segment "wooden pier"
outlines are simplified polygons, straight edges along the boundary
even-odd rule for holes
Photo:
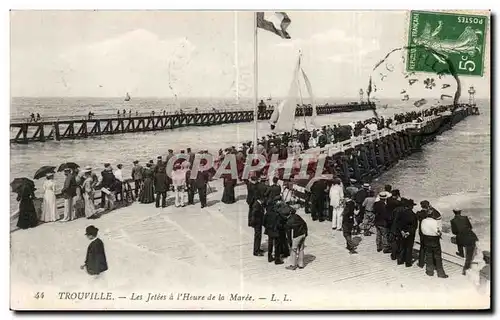
[[[165,130],[191,126],[208,126],[235,123],[251,122],[254,118],[254,110],[225,110],[223,111],[207,111],[195,113],[188,113],[166,114],[130,116],[126,114],[122,116],[94,117],[90,118],[74,117],[55,119],[50,120],[46,119],[39,122],[15,121],[10,124],[11,131],[17,132],[9,142],[19,144],[26,144],[30,142],[44,142],[48,140],[58,141],[63,140],[84,139],[96,136]],[[317,115],[323,115],[344,112],[353,112],[374,109],[375,104],[347,104],[345,105],[325,105],[316,107]],[[312,116],[312,107],[297,107],[296,116]],[[271,116],[272,110],[258,113],[258,120],[268,120]]]

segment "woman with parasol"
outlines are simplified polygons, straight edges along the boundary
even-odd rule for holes
[[[40,220],[44,222],[55,222],[58,218],[57,214],[56,197],[55,191],[56,187],[54,180],[54,173],[49,171],[46,175],[46,179],[43,184],[43,188],[44,194],[43,198],[42,215]]]
[[[53,179],[56,167],[54,166],[43,166],[38,169],[34,176],[34,179],[39,179],[45,177],[46,179],[43,184],[43,188],[44,194],[43,198],[42,211],[40,218],[40,221],[47,222],[55,222],[58,218],[56,211],[57,211],[55,190],[56,192],[56,186]]]
[[[21,229],[26,229],[31,228],[37,226],[38,222],[37,215],[34,205],[33,201],[35,198],[34,192],[36,188],[35,187],[33,181],[26,178],[16,178],[11,184],[12,190],[17,193],[17,201],[19,201],[19,216],[17,226]]]

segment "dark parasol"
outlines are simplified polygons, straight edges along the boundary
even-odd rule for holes
[[[43,166],[37,170],[34,176],[34,179],[39,179],[49,173],[55,173],[56,166]]]
[[[22,187],[27,186],[35,190],[35,185],[33,181],[27,178],[23,177],[21,178],[15,178],[10,184],[12,191],[12,192],[16,192],[20,190]]]
[[[60,165],[57,171],[58,172],[60,172],[67,168],[74,170],[77,168],[79,168],[79,165],[73,162],[68,162]]]

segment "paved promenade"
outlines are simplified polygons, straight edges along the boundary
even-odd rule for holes
[[[359,254],[351,256],[345,248],[345,242],[340,232],[332,233],[330,222],[314,223],[300,210],[308,223],[310,231],[306,243],[306,267],[301,270],[286,270],[287,263],[278,266],[267,262],[267,257],[252,256],[253,230],[247,226],[246,186],[239,186],[236,190],[239,201],[231,205],[220,204],[221,190],[220,182],[214,181],[211,187],[219,189],[208,195],[208,208],[201,209],[199,204],[176,209],[173,205],[163,209],[148,205],[136,203],[128,207],[116,210],[96,220],[79,219],[68,223],[55,223],[45,224],[31,230],[21,230],[11,234],[11,261],[12,307],[92,308],[161,309],[364,309],[414,308],[484,308],[489,306],[489,297],[478,293],[469,278],[461,275],[461,266],[445,261],[445,270],[451,276],[447,279],[426,276],[424,271],[415,265],[410,268],[396,265],[387,254],[377,253],[375,249],[375,236],[359,237]],[[102,277],[95,280],[79,269],[84,259],[88,241],[84,235],[85,227],[90,224],[96,225],[105,244],[110,270]],[[114,300],[103,301],[87,300],[79,301],[58,299],[58,292],[91,291],[111,291]],[[179,292],[194,295],[206,295],[205,300],[177,300]],[[149,293],[165,294],[166,300],[146,302]],[[45,299],[33,299],[34,294],[44,291]],[[210,293],[218,296],[215,300],[205,301]],[[225,301],[218,300],[219,294],[225,295]],[[144,300],[133,300],[140,294]],[[265,235],[262,246],[267,248]],[[167,299],[172,292],[174,300]],[[245,297],[248,301],[239,301]]]

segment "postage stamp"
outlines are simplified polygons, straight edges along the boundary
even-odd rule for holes
[[[411,11],[409,23],[408,44],[410,48],[406,65],[407,71],[412,72],[436,72],[436,65],[446,65],[448,59],[457,75],[482,76],[484,67],[486,35],[488,16],[452,13],[416,11]],[[443,72],[452,73],[447,67]]]

